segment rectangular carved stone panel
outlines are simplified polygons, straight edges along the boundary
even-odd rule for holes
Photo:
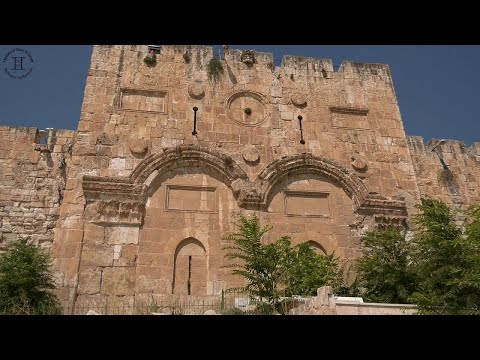
[[[285,211],[286,215],[294,216],[325,217],[330,217],[329,194],[321,192],[305,192],[285,191]]]
[[[151,112],[160,113],[166,113],[166,101],[165,103],[166,92],[160,91],[156,91],[133,89],[122,89],[121,93],[121,97],[120,106],[122,110],[139,111]]]
[[[330,107],[332,126],[334,128],[340,128],[366,130],[370,129],[370,127],[367,115],[368,113],[368,109],[362,109],[343,107]]]
[[[208,212],[217,212],[216,188],[212,187],[205,187],[168,185],[166,188],[166,200],[165,209],[175,211],[185,211]]]

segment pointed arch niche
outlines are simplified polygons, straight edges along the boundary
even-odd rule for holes
[[[189,238],[182,240],[178,245],[175,251],[174,256],[173,279],[172,284],[172,293],[179,295],[188,295],[203,296],[207,295],[207,276],[208,270],[207,253],[205,248],[201,242],[195,238],[189,237]]]
[[[322,245],[317,242],[313,240],[310,240],[306,242],[311,249],[318,255],[327,255],[326,251]]]

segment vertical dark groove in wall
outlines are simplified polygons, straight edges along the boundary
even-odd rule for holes
[[[121,78],[123,73],[124,61],[124,48],[122,45],[119,62],[116,81],[115,85],[116,89],[116,94],[114,98],[114,107],[115,109],[119,109],[121,105],[120,102],[121,93],[120,90],[120,86]]]

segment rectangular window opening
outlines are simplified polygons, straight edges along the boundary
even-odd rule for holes
[[[148,52],[153,51],[154,54],[160,54],[161,46],[162,45],[148,45]]]

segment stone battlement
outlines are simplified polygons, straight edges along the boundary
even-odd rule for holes
[[[431,152],[434,147],[438,151],[442,153],[463,154],[467,154],[471,156],[476,157],[480,156],[480,142],[474,142],[470,147],[466,146],[464,141],[460,140],[446,139],[442,139],[432,138],[427,142],[420,136],[408,136],[407,134],[407,139],[410,145],[411,149],[415,153],[424,152],[426,153]]]
[[[475,142],[468,148],[462,140],[432,139],[426,144],[421,136],[408,136],[407,139],[415,171],[420,192],[422,196],[427,196],[438,197],[451,204],[464,207],[476,203],[480,203],[480,142]]]
[[[331,59],[316,58],[291,55],[284,55],[279,66],[275,66],[274,53],[261,52],[253,50],[223,49],[221,54],[214,54],[214,47],[199,45],[161,45],[158,59],[158,63],[184,63],[188,66],[193,66],[196,70],[205,69],[212,56],[221,57],[221,60],[229,66],[246,66],[255,65],[261,68],[265,68],[279,76],[294,76],[293,81],[299,81],[314,82],[321,78],[344,79],[367,79],[391,82],[390,70],[388,64],[380,64],[349,61],[343,61],[336,72]],[[119,49],[135,52],[139,55],[148,53],[148,45],[112,46],[105,45],[96,47],[99,55]],[[189,61],[185,60],[188,55]],[[296,74],[300,78],[295,78]]]

